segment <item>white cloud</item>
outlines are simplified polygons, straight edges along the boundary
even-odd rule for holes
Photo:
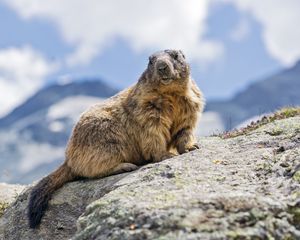
[[[230,35],[231,39],[234,41],[238,42],[242,41],[247,38],[250,33],[250,27],[249,23],[246,19],[242,19],[233,30]]]
[[[0,110],[0,116],[2,116],[10,111],[14,107],[19,104],[23,101],[30,95],[35,92],[38,88],[42,86],[44,78],[53,71],[56,69],[56,65],[48,62],[37,52],[29,47],[25,46],[21,48],[9,48],[0,50],[0,89],[1,93]]]
[[[88,63],[118,38],[125,39],[136,52],[147,51],[168,48],[181,48],[186,52],[190,59],[202,63],[213,61],[219,58],[223,51],[223,44],[217,41],[204,39],[207,28],[206,22],[211,4],[218,4],[222,2],[232,3],[241,11],[251,14],[263,27],[263,39],[270,55],[286,65],[292,65],[300,56],[300,31],[297,31],[300,20],[300,0],[294,0],[176,0],[165,1],[159,0],[129,0],[123,1],[117,0],[2,0],[14,9],[25,19],[40,18],[52,21],[59,27],[60,31],[66,42],[75,47],[75,51],[70,55],[66,57],[66,63],[71,66]],[[234,30],[231,36],[236,42],[248,35],[248,29],[246,22],[241,21],[239,28]]]
[[[218,42],[204,39],[204,35],[206,31],[206,19],[208,15],[209,7],[211,0],[171,0],[167,1],[157,0],[129,0],[125,1],[115,0],[31,0],[6,0],[7,4],[14,8],[23,18],[28,19],[36,17],[49,19],[57,24],[65,40],[70,44],[76,47],[76,51],[72,55],[68,56],[66,61],[70,65],[75,65],[89,62],[94,57],[100,53],[116,39],[119,38],[125,39],[136,52],[169,48],[178,48],[182,49],[186,52],[190,59],[203,63],[213,61],[221,55],[223,50],[222,44]]]
[[[300,15],[300,0],[222,0],[224,1],[233,3],[239,10],[249,13],[262,25],[263,37],[266,47],[271,56],[278,60],[283,64],[288,66],[292,64],[300,58],[300,33],[299,29]]]

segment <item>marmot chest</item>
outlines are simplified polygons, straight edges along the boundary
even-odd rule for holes
[[[196,123],[198,114],[200,107],[200,102],[194,101],[198,99],[194,99],[188,96],[176,96],[171,99],[170,105],[172,105],[171,118],[172,125],[170,127],[170,132],[176,131],[180,130],[179,128],[191,126],[194,126]]]

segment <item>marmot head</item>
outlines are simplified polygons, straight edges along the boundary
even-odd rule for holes
[[[149,61],[148,66],[146,72],[150,82],[151,80],[164,85],[183,83],[189,78],[190,70],[189,66],[185,59],[183,52],[179,50],[166,50],[158,52],[153,54],[149,57]]]

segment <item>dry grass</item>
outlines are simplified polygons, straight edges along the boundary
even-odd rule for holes
[[[276,120],[284,119],[297,116],[300,116],[300,107],[292,107],[288,108],[284,108],[278,111],[271,115],[262,117],[263,118],[255,122],[251,122],[247,127],[226,132],[223,133],[219,135],[217,135],[223,139],[226,139],[235,137],[246,134],[264,125],[272,122]]]

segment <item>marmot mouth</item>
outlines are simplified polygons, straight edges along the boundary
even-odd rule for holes
[[[162,77],[161,80],[162,83],[165,84],[169,84],[173,79],[174,78],[168,77]]]

